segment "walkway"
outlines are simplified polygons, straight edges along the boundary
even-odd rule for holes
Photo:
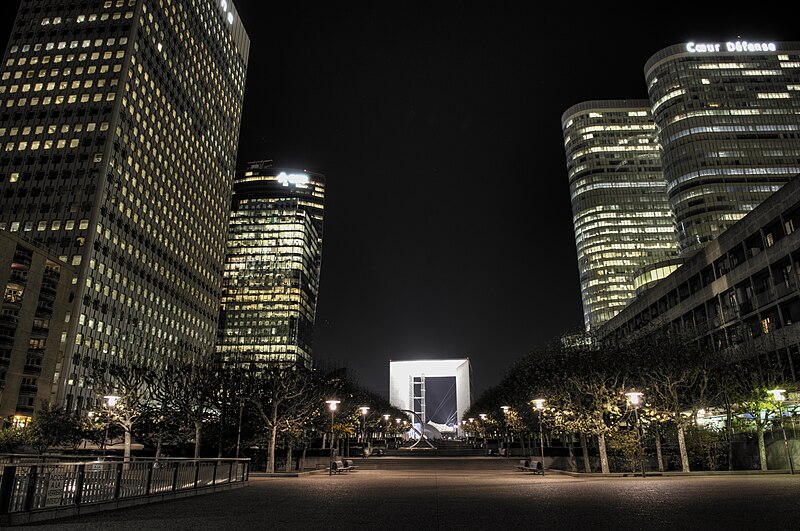
[[[797,529],[797,495],[800,490],[800,476],[779,475],[628,478],[577,478],[554,473],[541,477],[515,471],[516,460],[493,458],[434,459],[426,458],[371,458],[356,472],[332,476],[316,473],[295,478],[252,478],[250,487],[228,492],[67,519],[25,528],[58,531],[238,530],[242,529],[319,530],[345,529],[390,530],[507,529],[612,529],[616,530],[663,529],[686,531],[694,529]]]

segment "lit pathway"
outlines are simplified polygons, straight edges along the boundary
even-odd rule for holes
[[[628,478],[577,478],[553,473],[542,477],[514,471],[515,460],[485,458],[448,460],[371,458],[360,471],[335,476],[317,473],[297,478],[252,478],[249,488],[39,524],[24,529],[71,530],[218,530],[263,529],[298,530],[400,530],[533,529],[573,530],[594,529],[635,530],[746,529],[797,530],[800,526],[797,522],[800,490],[800,476],[779,475]]]

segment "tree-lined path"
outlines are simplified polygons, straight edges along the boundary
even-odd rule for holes
[[[385,530],[492,529],[681,529],[797,529],[797,494],[800,490],[800,476],[778,475],[669,477],[574,477],[553,472],[541,477],[515,471],[516,460],[492,458],[373,458],[356,462],[362,465],[357,471],[333,476],[319,473],[293,478],[253,477],[248,488],[58,521],[24,528],[65,531],[109,530],[151,531],[269,529],[292,530],[368,529]]]

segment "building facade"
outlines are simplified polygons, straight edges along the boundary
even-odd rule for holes
[[[670,207],[675,215],[682,255],[688,257],[735,223],[800,171],[800,42],[755,43],[737,42],[691,43],[671,46],[656,53],[646,62],[645,75],[653,118],[658,128]]]
[[[567,164],[585,324],[587,330],[593,330],[614,316],[635,296],[640,270],[661,264],[657,270],[670,272],[678,266],[674,261],[678,256],[677,237],[673,218],[667,201],[666,184],[661,168],[659,143],[647,100],[620,100],[616,101],[588,101],[572,107],[561,116]]]
[[[307,171],[273,167],[270,161],[249,163],[247,170],[236,176],[230,219],[219,330],[216,351],[218,360],[224,364],[257,369],[272,366],[292,365],[310,367],[312,363],[314,326],[320,281],[324,211],[325,177],[321,174]]]
[[[798,381],[800,374],[800,233],[800,176],[795,178],[686,261],[677,271],[645,292],[599,330],[600,339],[629,337],[655,327],[668,326],[684,331],[701,344],[703,350],[722,351],[744,345],[748,354],[757,353],[773,366],[782,368],[787,381]]]
[[[0,428],[7,418],[17,425],[26,425],[43,401],[51,401],[55,398],[53,378],[57,361],[65,348],[66,334],[73,294],[72,287],[73,270],[54,256],[6,231],[0,231],[0,286],[4,286],[4,295],[0,312]]]
[[[22,0],[0,73],[0,227],[36,243],[75,269],[75,297],[63,352],[53,372],[58,403],[74,411],[97,404],[91,390],[92,373],[110,364],[127,363],[162,369],[175,362],[210,360],[216,333],[229,209],[250,42],[231,0],[92,0],[72,1]]]

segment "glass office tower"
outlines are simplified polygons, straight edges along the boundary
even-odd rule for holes
[[[236,177],[230,220],[224,285],[216,356],[221,363],[255,370],[272,366],[311,366],[313,335],[320,275],[325,184],[325,176],[307,171],[272,167],[271,161],[251,162],[248,169]]]
[[[75,268],[74,299],[54,376],[54,401],[75,410],[95,405],[90,388],[92,372],[110,364],[131,363],[159,369],[176,362],[202,362],[211,358],[217,327],[227,227],[250,42],[231,0],[22,0],[0,73],[0,228],[36,243]]]
[[[617,101],[589,101],[571,107],[561,116],[572,206],[585,325],[587,330],[593,330],[616,315],[636,294],[635,278],[640,271],[659,263],[665,263],[657,269],[666,275],[677,267],[678,246],[674,222],[667,200],[666,185],[661,168],[659,146],[655,126],[646,100],[621,100]]]
[[[661,50],[650,58],[644,68],[652,111],[663,152],[662,159],[670,205],[675,215],[682,255],[688,256],[716,237],[800,172],[800,42],[775,43],[736,41],[680,44]]]

